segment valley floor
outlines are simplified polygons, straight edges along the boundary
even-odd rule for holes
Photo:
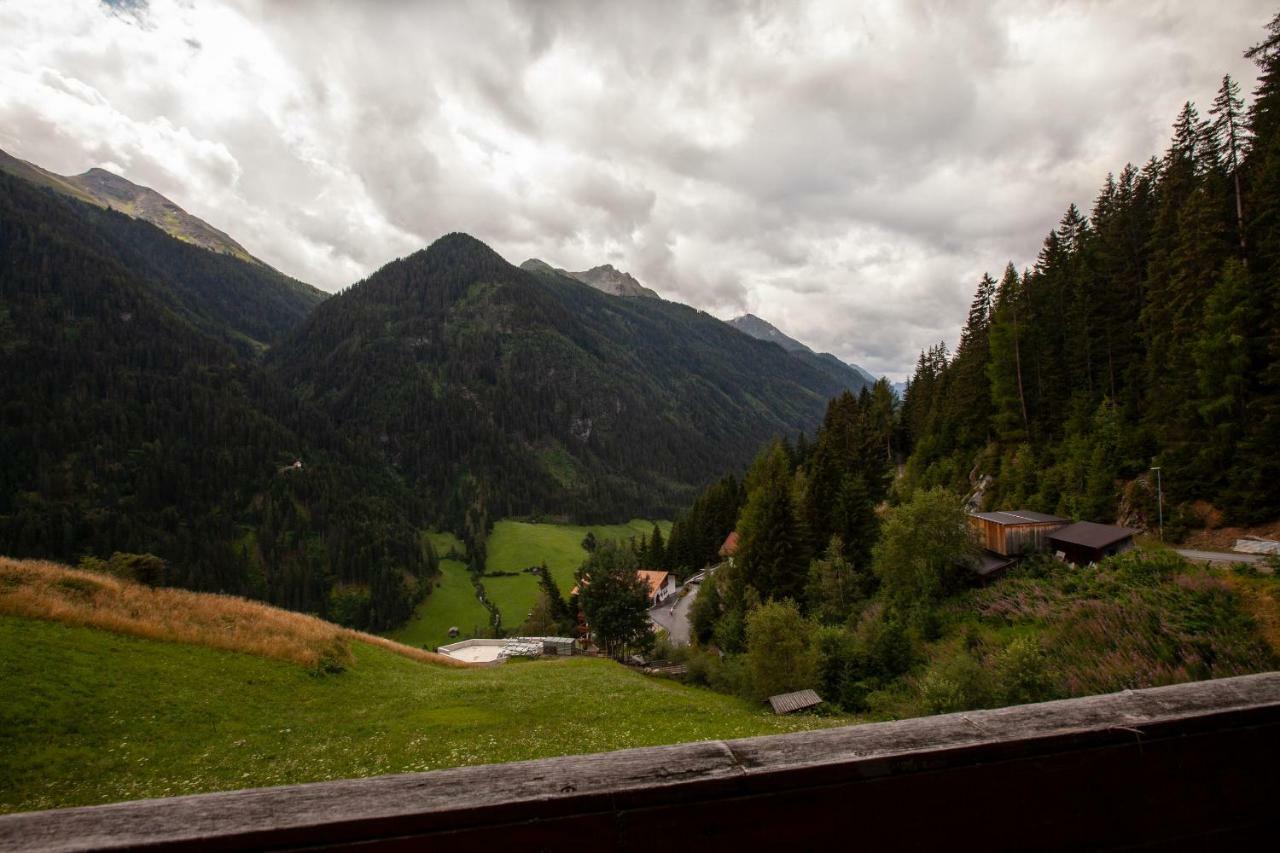
[[[420,663],[362,643],[352,643],[355,663],[339,674],[315,675],[297,665],[208,648],[128,637],[92,629],[13,617],[0,617],[0,813],[508,761],[707,739],[742,737],[849,723],[849,717],[776,717],[743,700],[640,675],[610,661],[582,658],[513,663],[490,669],[453,669]]]
[[[588,556],[581,543],[589,532],[599,541],[649,538],[656,522],[665,538],[670,535],[671,522],[634,519],[621,525],[571,525],[504,520],[497,522],[487,540],[486,573],[481,581],[489,598],[498,608],[507,634],[516,634],[539,598],[538,576],[524,570],[546,564],[562,595],[568,596],[575,583],[574,574]],[[489,613],[478,600],[464,563],[442,559],[438,586],[420,603],[411,621],[388,635],[397,641],[432,649],[455,640],[447,635],[450,627],[458,627],[461,638],[494,635],[489,628]],[[444,556],[452,548],[461,553],[464,546],[450,534],[430,533],[438,554]]]

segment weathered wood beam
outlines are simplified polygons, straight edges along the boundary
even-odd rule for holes
[[[76,849],[133,847],[223,849],[345,846],[486,848],[623,850],[752,849],[771,843],[801,849],[832,843],[869,848],[982,846],[987,849],[1177,847],[1244,843],[1280,829],[1273,806],[1280,775],[1280,672],[1039,704],[732,741],[711,741],[526,762],[0,816],[0,849]]]

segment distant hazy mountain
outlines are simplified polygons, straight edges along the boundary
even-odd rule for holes
[[[149,188],[140,186],[103,169],[94,168],[76,176],[61,176],[0,151],[0,170],[100,207],[109,207],[155,225],[174,237],[212,251],[230,254],[243,260],[261,263],[228,235],[188,213],[167,198]]]
[[[857,391],[876,382],[876,378],[859,366],[846,363],[830,353],[816,353],[808,346],[788,336],[766,321],[752,314],[745,314],[727,321],[728,325],[754,338],[772,342],[832,376],[851,390]]]
[[[642,285],[628,273],[618,270],[608,263],[585,271],[576,272],[555,268],[537,258],[527,260],[519,266],[523,269],[533,272],[552,272],[567,276],[587,284],[603,292],[626,297],[660,298],[656,292]]]

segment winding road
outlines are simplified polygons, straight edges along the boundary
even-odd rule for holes
[[[649,610],[649,618],[658,627],[666,630],[673,645],[688,645],[690,640],[689,612],[693,602],[696,598],[700,587],[700,583],[688,583],[684,588],[688,591],[679,597],[673,604],[668,601]]]

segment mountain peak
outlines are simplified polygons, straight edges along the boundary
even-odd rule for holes
[[[752,337],[776,343],[791,352],[803,351],[812,353],[812,349],[804,344],[790,337],[768,322],[753,314],[747,313],[729,320],[728,324]]]
[[[746,313],[727,321],[727,324],[750,337],[775,343],[794,355],[826,371],[843,382],[852,390],[859,391],[863,386],[875,384],[875,378],[858,365],[846,363],[830,353],[817,353],[806,345],[790,337],[765,320],[751,313]]]
[[[556,269],[549,264],[537,258],[530,258],[523,262],[519,265],[521,269],[531,272],[540,273],[557,273]]]
[[[501,258],[491,247],[477,238],[464,232],[450,232],[438,238],[426,247],[424,251],[435,254],[446,254],[460,252],[480,254],[489,257]]]
[[[93,167],[78,175],[70,176],[59,175],[0,151],[0,169],[25,180],[100,207],[109,207],[134,218],[149,222],[177,239],[215,252],[226,253],[247,261],[262,264],[227,234],[192,215],[167,198],[151,188],[138,185],[121,176],[99,167]]]
[[[522,269],[537,273],[555,273],[572,278],[609,294],[625,297],[660,298],[656,292],[644,286],[630,274],[616,269],[611,263],[605,263],[584,271],[576,272],[554,267],[539,259],[531,258],[520,265]]]

